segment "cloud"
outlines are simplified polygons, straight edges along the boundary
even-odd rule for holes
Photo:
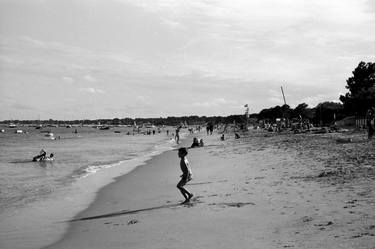
[[[277,90],[270,89],[268,92],[268,96],[267,100],[274,105],[278,105],[281,106],[285,103],[284,102],[282,95],[281,90],[279,91],[275,91]]]
[[[83,78],[87,81],[92,82],[96,82],[94,81],[98,80],[90,75],[85,75]]]
[[[62,79],[63,81],[70,84],[75,82],[76,81],[72,78],[67,76],[63,76]]]
[[[367,6],[366,10],[370,12],[375,12],[375,2],[372,0],[367,0],[366,3],[367,4],[366,8]]]
[[[31,46],[42,49],[46,49],[67,53],[90,53],[91,51],[80,47],[68,45],[61,42],[51,41],[45,41],[27,36],[22,36],[18,38],[18,42],[29,44]]]
[[[34,110],[36,109],[32,107],[24,104],[16,103],[14,104],[12,104],[12,108],[14,108],[20,110]]]
[[[328,101],[327,96],[323,94],[318,94],[318,95],[307,97],[301,100],[301,103],[305,103],[308,104],[309,107],[314,107],[321,102]]]
[[[82,92],[93,94],[104,94],[104,91],[100,89],[97,89],[89,87],[87,88],[80,88],[79,91]]]
[[[301,102],[312,104],[339,96],[337,92],[345,90],[345,80],[360,60],[371,61],[375,59],[375,32],[368,32],[375,29],[373,9],[375,0],[316,0],[312,1],[292,0],[193,0],[189,1],[175,0],[143,0],[81,1],[72,5],[72,1],[36,1],[20,0],[13,4],[0,5],[4,29],[0,30],[0,73],[1,96],[6,91],[18,95],[17,100],[25,98],[23,92],[38,92],[36,85],[53,93],[47,104],[58,105],[57,97],[77,99],[77,103],[94,109],[92,103],[100,102],[102,114],[106,114],[105,107],[116,106],[133,107],[128,109],[141,116],[161,111],[172,115],[177,113],[208,114],[216,113],[229,114],[241,109],[245,103],[249,103],[254,111],[273,105],[284,104],[279,85],[285,86],[287,103],[291,105]],[[41,107],[47,102],[45,98],[33,100]],[[74,84],[76,91],[70,91],[66,84]],[[96,106],[94,112],[101,116]],[[107,83],[99,86],[99,81]]]
[[[192,103],[194,104],[191,105],[198,107],[206,107],[204,108],[212,107],[216,107],[228,105],[229,106],[238,105],[240,104],[236,101],[231,100],[227,100],[223,98],[215,98],[209,101],[199,102]]]

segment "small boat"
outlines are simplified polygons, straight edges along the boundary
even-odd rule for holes
[[[111,128],[108,126],[103,126],[105,127],[101,127],[98,129],[103,130],[109,130]]]
[[[114,131],[114,133],[121,133],[121,131]]]
[[[24,132],[21,130],[16,130],[15,133],[20,134]]]
[[[5,130],[3,129],[2,128],[0,132],[2,133],[5,133]]]
[[[10,123],[8,127],[11,128],[16,128],[16,125],[14,123]]]
[[[48,132],[50,133],[45,134],[45,137],[54,137],[54,134],[52,132]]]

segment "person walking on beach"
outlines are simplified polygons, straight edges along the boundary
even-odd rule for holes
[[[191,193],[186,189],[184,187],[188,181],[189,182],[192,178],[192,174],[191,170],[189,166],[189,163],[186,157],[188,153],[186,148],[184,146],[183,148],[179,148],[178,153],[179,158],[180,156],[180,167],[182,171],[181,180],[178,182],[177,187],[178,188],[185,199],[185,201],[181,204],[185,204],[188,203],[193,196],[193,194]]]
[[[175,139],[177,144],[179,144],[179,140],[180,138],[179,134],[180,130],[181,127],[179,126],[176,130]]]

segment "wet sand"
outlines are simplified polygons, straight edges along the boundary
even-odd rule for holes
[[[178,204],[184,200],[176,187],[180,175],[179,162],[176,151],[169,151],[152,159],[129,174],[118,178],[116,182],[107,186],[100,191],[96,200],[92,205],[69,222],[71,226],[66,235],[59,241],[47,248],[216,248],[374,248],[375,242],[375,143],[366,141],[364,133],[300,134],[277,134],[260,131],[252,131],[248,134],[242,134],[241,139],[235,140],[232,134],[227,141],[219,141],[219,135],[203,137],[206,147],[190,149],[188,157],[195,177],[186,187],[195,195],[191,203],[187,205]]]

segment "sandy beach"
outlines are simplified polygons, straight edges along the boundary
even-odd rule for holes
[[[179,204],[183,199],[176,186],[180,176],[179,161],[176,151],[169,151],[157,156],[128,174],[118,178],[115,182],[100,190],[94,203],[86,210],[77,215],[73,221],[68,221],[70,228],[61,240],[47,248],[51,249],[136,248],[281,248],[375,248],[375,196],[374,191],[375,165],[374,142],[366,141],[364,133],[358,132],[315,134],[278,134],[255,130],[241,135],[240,139],[235,140],[232,133],[225,141],[220,141],[217,133],[212,136],[201,135],[205,142],[205,147],[190,149],[187,156],[194,174],[194,179],[186,186],[195,196],[190,204],[184,205]],[[183,146],[189,146],[191,142],[190,137]]]

